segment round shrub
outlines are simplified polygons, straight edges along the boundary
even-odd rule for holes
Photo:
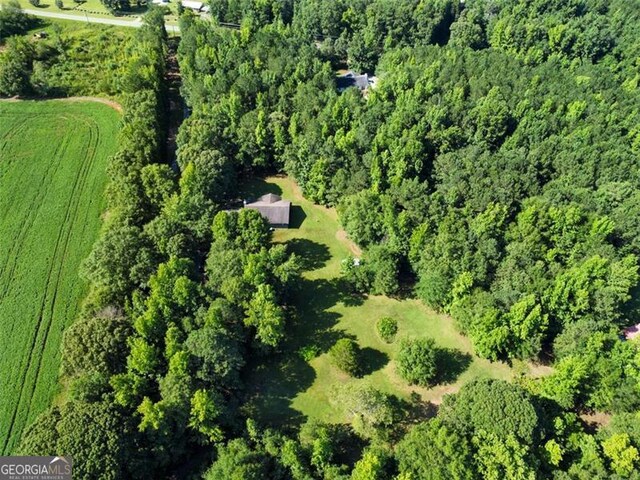
[[[308,362],[312,360],[318,356],[321,352],[320,346],[313,345],[308,345],[301,347],[298,351],[298,353],[302,359]]]
[[[411,384],[423,386],[428,386],[434,378],[436,374],[436,352],[437,348],[433,339],[413,339],[402,341],[397,359],[397,369],[401,377]]]
[[[382,340],[388,343],[392,343],[395,339],[398,329],[397,321],[393,318],[387,317],[383,317],[377,322],[376,326],[378,334]]]
[[[350,339],[344,338],[339,340],[333,345],[329,351],[330,356],[333,364],[338,368],[349,375],[356,376],[360,372],[359,361],[360,350],[356,342]]]

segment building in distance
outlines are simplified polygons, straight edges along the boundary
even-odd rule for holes
[[[203,10],[204,4],[205,3],[197,1],[189,0],[182,0],[182,6],[186,9],[190,9],[195,12],[199,12]]]
[[[371,88],[375,88],[378,79],[374,76],[370,76],[366,73],[361,75],[356,74],[352,71],[349,71],[337,77],[337,88],[339,92],[342,92],[348,88],[353,87],[358,88],[360,91],[365,92]]]
[[[623,335],[626,340],[629,340],[640,339],[640,324],[636,324],[623,330]]]

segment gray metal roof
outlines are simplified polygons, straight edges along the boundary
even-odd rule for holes
[[[368,88],[369,84],[369,78],[367,74],[357,75],[354,72],[350,71],[345,74],[337,77],[337,83],[338,89],[342,90],[351,87],[356,87],[362,90]]]
[[[247,203],[246,202],[245,207],[257,210],[268,220],[271,225],[278,226],[288,226],[290,219],[290,211],[291,203],[290,201],[282,200],[280,196],[273,194],[266,194],[259,198],[255,202]]]

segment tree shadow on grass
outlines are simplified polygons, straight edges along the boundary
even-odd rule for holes
[[[352,470],[356,462],[361,458],[363,450],[367,445],[366,440],[357,435],[349,425],[341,424],[330,425],[331,435],[336,447],[334,454],[336,464],[343,464],[348,466],[349,470]]]
[[[296,308],[296,314],[290,325],[289,338],[289,346],[293,351],[303,345],[313,344],[317,346],[321,352],[325,352],[344,334],[333,329],[340,319],[340,313],[328,311],[340,301],[341,295],[332,281],[324,279],[313,280],[302,278],[295,298]]]
[[[27,22],[27,25],[28,29],[44,28],[46,25],[43,19],[35,17],[30,17]]]
[[[389,399],[392,407],[396,414],[395,422],[386,430],[389,436],[389,441],[395,444],[403,438],[411,426],[417,423],[423,422],[434,417],[437,413],[437,407],[429,402],[422,401],[419,394],[413,392],[409,401],[394,395],[389,395]]]
[[[471,355],[454,349],[446,348],[441,348],[436,351],[435,361],[437,373],[433,383],[438,384],[443,384],[454,383],[461,374],[468,368],[472,361]]]
[[[358,376],[363,376],[368,375],[383,368],[389,361],[389,358],[387,354],[369,347],[365,347],[360,350],[359,361],[360,371]]]
[[[286,355],[281,357],[271,359],[261,364],[254,369],[249,376],[251,395],[243,409],[246,414],[257,419],[265,425],[279,425],[286,424],[292,426],[298,426],[306,421],[306,417],[301,413],[291,408],[291,402],[297,393],[311,386],[315,380],[316,374],[312,367],[298,355]]]
[[[340,301],[340,293],[333,282],[323,279],[314,280],[302,278],[293,297],[296,308],[287,325],[287,338],[280,354],[264,359],[254,359],[253,365],[249,366],[247,376],[248,395],[244,409],[247,414],[268,425],[297,425],[304,420],[304,415],[290,407],[292,402],[299,393],[307,390],[315,382],[316,373],[303,357],[301,350],[311,347],[319,354],[327,352],[338,339],[345,336],[344,332],[334,329],[340,318],[340,313],[328,311]]]
[[[266,194],[273,193],[271,194],[282,195],[282,191],[281,187],[274,183],[270,183],[259,177],[250,177],[250,178],[239,179],[238,194],[240,199],[254,199]]]
[[[354,291],[352,285],[350,285],[348,281],[342,277],[339,277],[332,280],[335,288],[339,293],[340,296],[339,301],[348,307],[361,306],[364,302],[366,298],[365,295]]]
[[[417,392],[412,392],[410,402],[408,402],[408,407],[406,411],[405,421],[407,425],[423,422],[436,416],[438,412],[439,406],[429,401],[424,401]]]
[[[303,271],[311,271],[324,267],[331,257],[329,249],[326,245],[306,239],[299,238],[295,238],[286,242],[287,247],[294,253],[299,256],[302,266]]]
[[[294,346],[299,347],[302,341],[306,344],[314,344],[320,347],[321,352],[325,352],[340,338],[345,334],[333,329],[342,315],[330,310],[340,303],[349,304],[354,304],[352,296],[344,293],[339,279],[311,279],[301,278],[293,298],[296,309],[288,332],[289,342]]]

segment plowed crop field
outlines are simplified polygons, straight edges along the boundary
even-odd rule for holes
[[[106,179],[106,159],[115,152],[119,114],[106,105],[86,102],[44,101],[22,101],[18,102],[0,102],[0,454],[8,454],[15,448],[22,431],[31,420],[49,406],[57,391],[62,331],[74,320],[87,286],[78,276],[79,265],[88,254],[99,230],[104,203],[103,195]]]

